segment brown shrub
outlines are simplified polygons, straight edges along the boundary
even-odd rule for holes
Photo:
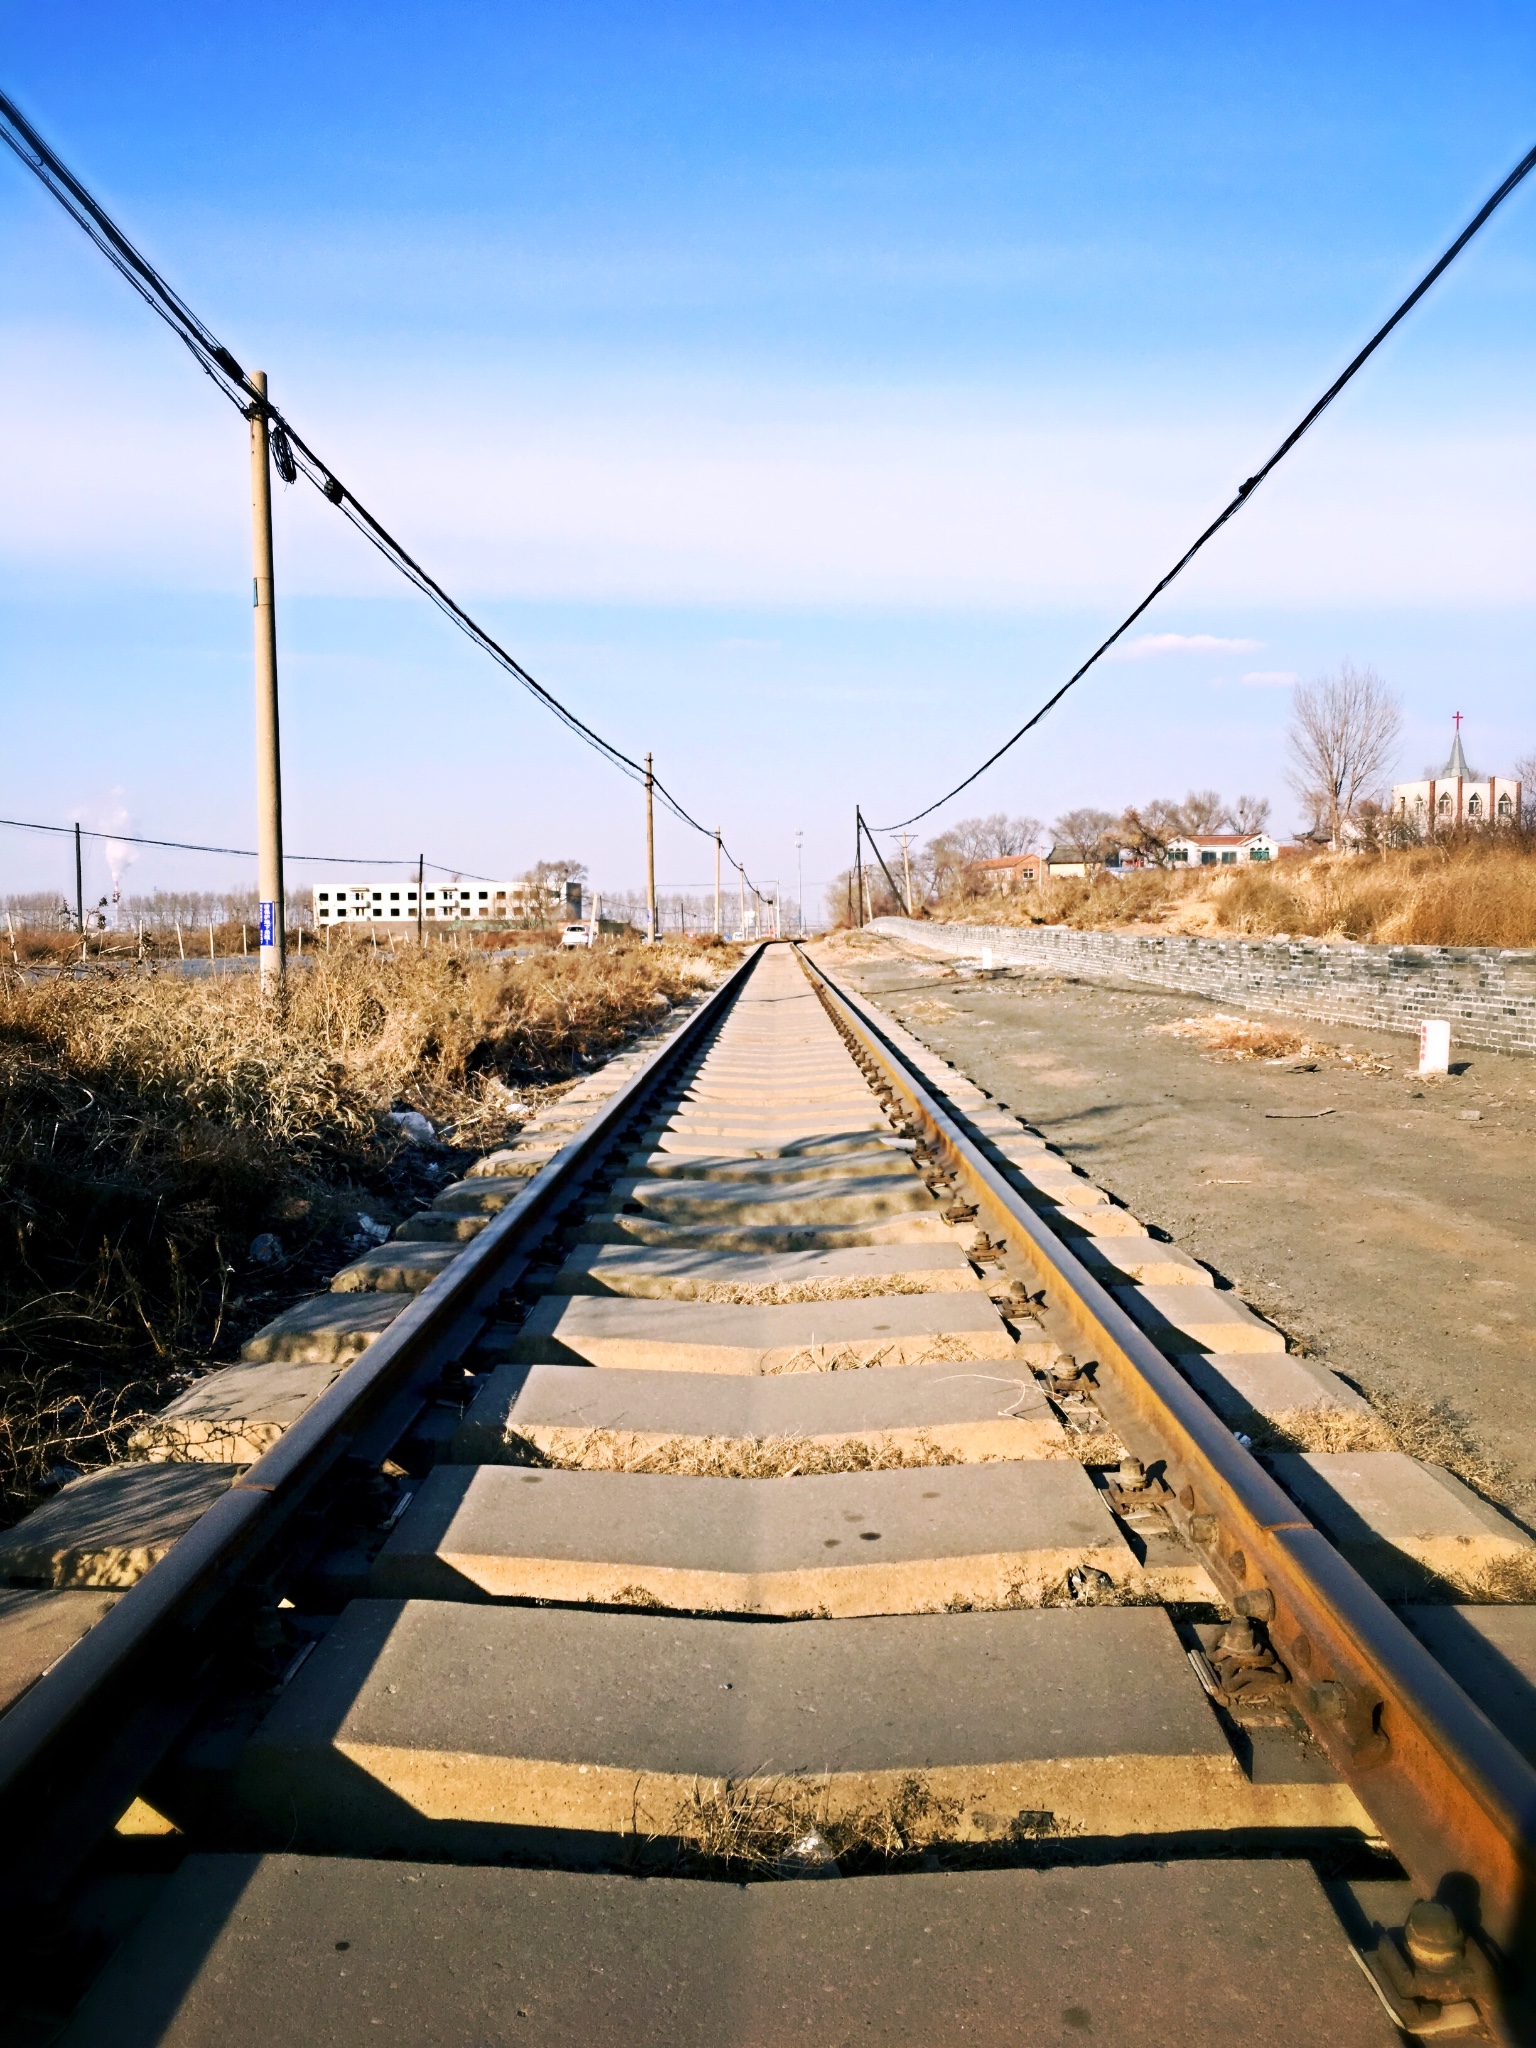
[[[163,1401],[217,1345],[245,1245],[276,1224],[286,1245],[321,1240],[369,1189],[387,1195],[413,1156],[385,1112],[404,1100],[476,1144],[496,1142],[517,1126],[507,1085],[556,1081],[607,1051],[713,973],[695,956],[665,947],[548,952],[526,961],[490,962],[441,948],[391,953],[343,943],[292,974],[285,1008],[264,1004],[253,974],[196,980],[176,974],[56,974],[35,982],[7,970],[0,979],[0,1171],[4,1187],[4,1261],[0,1268],[0,1514],[16,1511],[60,1463],[96,1463],[122,1444],[134,1404]]]
[[[1181,870],[1145,870],[1116,878],[1056,879],[1020,893],[945,906],[944,915],[997,924],[1059,924],[1081,930],[1145,924],[1193,932],[1225,930],[1258,937],[1284,935],[1355,940],[1377,944],[1536,947],[1536,844],[1525,832],[1467,830],[1423,845],[1284,859],[1275,863]]]

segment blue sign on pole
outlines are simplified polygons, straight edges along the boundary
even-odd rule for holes
[[[263,901],[260,905],[260,946],[264,948],[276,946],[276,903]]]

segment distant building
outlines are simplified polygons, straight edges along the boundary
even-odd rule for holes
[[[967,871],[983,887],[994,893],[1002,894],[1011,893],[1021,888],[1038,885],[1045,869],[1045,857],[1037,853],[983,859],[970,862]]]
[[[1181,836],[1169,842],[1168,857],[1171,864],[1194,866],[1234,865],[1244,862],[1271,862],[1279,856],[1279,845],[1265,831],[1253,833],[1213,833]]]
[[[1090,871],[1090,864],[1072,849],[1053,846],[1044,857],[1046,873],[1052,878],[1086,878]]]
[[[1424,831],[1490,823],[1517,823],[1521,815],[1522,787],[1519,779],[1475,776],[1468,766],[1461,743],[1459,713],[1450,756],[1438,776],[1393,785],[1391,814],[1415,823]]]
[[[427,922],[527,927],[582,916],[582,889],[579,881],[570,881],[561,887],[541,887],[523,882],[456,883],[426,886],[422,893],[422,915]],[[327,881],[316,883],[312,893],[315,926],[364,921],[417,922],[417,883],[413,880],[382,884]]]

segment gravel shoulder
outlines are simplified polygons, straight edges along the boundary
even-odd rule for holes
[[[1453,1046],[1450,1078],[1419,1080],[1413,1039],[1247,1011],[1242,1014],[1307,1039],[1316,1070],[1286,1069],[1205,1049],[1201,1041],[1160,1027],[1219,1018],[1220,1005],[1128,986],[1103,986],[1022,967],[983,978],[863,935],[833,942],[827,963],[1028,1122],[1155,1231],[1178,1243],[1289,1335],[1291,1348],[1323,1359],[1381,1407],[1411,1451],[1449,1464],[1531,1524],[1536,1516],[1536,1061]]]

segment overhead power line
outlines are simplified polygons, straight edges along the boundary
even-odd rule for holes
[[[872,828],[884,832],[900,831],[931,815],[981,777],[1043,719],[1168,588],[1302,438],[1490,218],[1495,211],[1536,166],[1535,147],[1515,167],[1403,301],[1268,458],[1257,470],[1240,484],[1233,498],[1159,581],[1068,679],[1000,746],[959,783],[924,809],[891,825]]]
[[[570,730],[626,776],[644,783],[645,767],[598,733],[543,685],[452,597],[337,477],[277,406],[257,392],[234,355],[137,249],[78,178],[6,95],[0,92],[0,136],[65,209],[118,272],[183,343],[218,390],[247,418],[256,407],[267,414],[274,463],[286,484],[302,473],[409,582],[430,599],[462,632]],[[712,840],[715,828],[701,825],[658,778],[653,778],[654,793],[677,820]]]
[[[0,818],[0,827],[116,843],[255,859],[257,851],[147,837],[121,832]],[[421,857],[401,857],[317,856],[285,853],[285,860],[327,866],[353,865],[372,868],[393,866],[417,869]],[[426,867],[436,872],[479,881],[491,881],[498,879],[436,862],[425,862]]]

